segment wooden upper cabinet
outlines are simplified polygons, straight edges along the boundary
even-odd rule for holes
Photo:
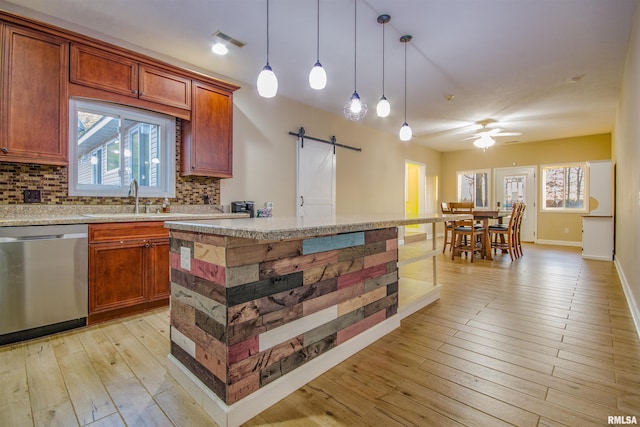
[[[232,152],[233,104],[232,93],[239,87],[228,84],[217,86],[194,81],[192,88],[192,120],[182,122],[182,175],[195,175],[228,178],[232,177]]]
[[[0,132],[0,161],[62,165],[68,165],[68,41],[53,35],[5,23],[3,30],[2,49],[2,74]]]
[[[130,97],[179,108],[190,109],[191,103],[191,80],[182,76],[118,55],[96,48],[79,44],[73,42],[71,50],[70,82]]]
[[[138,98],[138,62],[94,48],[73,43],[70,50],[70,82],[75,83],[132,97]]]
[[[191,109],[191,80],[148,65],[139,65],[139,98],[149,101],[186,109]]]

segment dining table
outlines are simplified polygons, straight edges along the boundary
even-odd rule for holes
[[[492,260],[491,245],[489,230],[489,219],[497,219],[499,224],[503,224],[503,218],[511,216],[511,210],[506,211],[498,210],[474,209],[472,212],[475,221],[481,221],[484,229],[484,239],[483,256],[485,259]]]

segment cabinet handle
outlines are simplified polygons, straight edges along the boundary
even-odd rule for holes
[[[134,94],[137,94],[138,92],[138,91],[134,89],[133,91],[132,89],[132,93]]]
[[[8,151],[9,151],[7,147],[2,147],[1,149],[2,153],[8,153]]]

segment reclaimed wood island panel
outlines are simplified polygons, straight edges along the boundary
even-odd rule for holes
[[[376,215],[354,217],[308,218],[266,218],[176,222],[166,222],[171,238],[171,337],[170,372],[221,426],[241,424],[330,368],[399,326],[398,303],[398,226],[421,223],[436,223],[451,220],[451,216],[435,215],[411,220]]]

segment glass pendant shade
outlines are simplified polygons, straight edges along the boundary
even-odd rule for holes
[[[352,96],[345,104],[343,110],[343,115],[347,118],[353,121],[357,121],[363,118],[366,114],[368,110],[367,105],[362,102],[357,92],[354,92]]]
[[[410,127],[407,122],[404,122],[400,129],[399,133],[399,137],[401,141],[407,141],[411,140],[412,136],[412,131]]]
[[[276,76],[271,67],[267,63],[263,68],[258,77],[257,82],[257,87],[259,95],[265,98],[270,98],[274,97],[277,93],[278,87],[278,81]]]
[[[377,105],[376,111],[378,116],[381,117],[385,117],[389,116],[391,109],[390,103],[389,102],[385,96],[383,95],[379,101]]]
[[[362,109],[362,103],[360,98],[357,92],[356,93],[355,91],[350,100],[350,109],[351,113],[356,114],[360,113]]]
[[[327,76],[326,72],[319,61],[315,63],[315,64],[311,70],[309,76],[309,83],[311,88],[317,90],[323,90],[326,86],[327,80]]]

